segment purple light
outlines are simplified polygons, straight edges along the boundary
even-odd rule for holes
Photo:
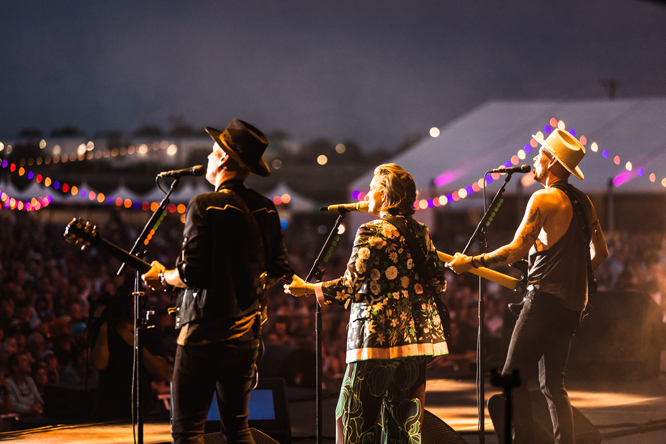
[[[492,184],[493,180],[492,175],[488,174],[485,179],[486,184]]]
[[[524,152],[528,154],[531,153],[532,148],[531,147],[529,144],[525,144],[523,148]]]
[[[79,195],[80,193],[80,197],[86,197],[87,193],[85,189],[81,189]]]
[[[602,152],[602,156],[607,159],[609,156],[609,154],[607,150],[605,150]]]
[[[3,168],[6,168],[8,164],[7,160],[3,160],[2,165]]]
[[[570,134],[575,137],[576,135],[576,133],[574,129],[572,127],[569,131]]]
[[[54,183],[54,189],[58,190],[60,188],[60,184],[59,181],[56,180]]]
[[[112,196],[108,196],[106,200],[106,203],[110,205],[114,203],[115,201],[115,200]]]
[[[433,208],[434,206],[434,204],[433,199],[428,199],[427,202],[428,208]]]
[[[504,167],[509,168],[511,168],[513,166],[510,160],[509,160],[504,163]]]
[[[639,168],[637,171],[638,176],[643,177],[644,173],[644,172],[643,168]]]
[[[140,209],[141,207],[141,202],[137,200],[136,199],[133,203],[133,208],[136,209]]]
[[[445,197],[447,198],[447,203],[450,203],[454,201],[453,195],[451,194],[449,194]]]
[[[352,198],[355,200],[357,200],[360,192],[358,191],[360,190],[354,190],[352,193]]]
[[[32,171],[29,171],[27,175],[28,179],[31,179],[29,180],[33,179],[34,175]]]
[[[544,132],[548,134],[549,134],[553,131],[552,130],[550,125],[545,125],[544,128]]]
[[[618,187],[623,184],[633,179],[634,178],[632,173],[628,171],[625,171],[617,176],[613,179],[613,183],[614,187]]]
[[[464,189],[466,190],[468,195],[470,195],[474,193],[473,187],[470,185],[469,185]]]
[[[456,170],[452,171],[446,171],[441,174],[434,179],[434,184],[436,187],[440,187],[450,183],[454,181],[462,176],[466,173],[466,170]]]

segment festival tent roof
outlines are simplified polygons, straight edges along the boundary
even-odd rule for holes
[[[492,101],[484,104],[442,128],[439,137],[428,137],[410,149],[389,160],[401,166],[413,175],[422,196],[432,197],[449,194],[478,182],[486,171],[505,164],[521,150],[530,151],[523,159],[515,158],[516,163],[533,165],[532,159],[538,150],[529,145],[533,135],[539,131],[543,133],[553,119],[564,124],[567,130],[573,130],[578,139],[585,135],[587,154],[580,164],[586,180],[570,179],[573,184],[589,194],[607,193],[609,181],[614,183],[614,193],[666,193],[666,140],[663,135],[666,118],[666,98],[641,98],[639,99],[560,101]],[[521,179],[529,194],[540,185],[532,183],[531,174],[517,176],[507,188],[507,193],[515,193],[520,187],[516,185]],[[349,192],[356,190],[367,192],[374,170],[370,170],[351,184]],[[463,207],[479,200],[474,192],[471,199],[463,199],[452,204]],[[496,183],[488,186],[488,192],[494,194],[500,186]],[[598,146],[598,151],[593,151],[593,142]],[[626,166],[631,161],[631,172]],[[654,173],[654,182],[649,178]]]
[[[312,212],[315,208],[315,202],[308,198],[297,193],[286,184],[280,181],[275,187],[266,194],[267,197],[273,199],[276,195],[281,197],[286,194],[290,196],[290,200],[288,203],[289,210],[294,213],[307,212]]]

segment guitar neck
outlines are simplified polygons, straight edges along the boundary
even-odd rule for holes
[[[480,267],[467,270],[471,273],[496,283],[512,290],[515,290],[521,280],[512,277],[484,267]],[[445,262],[451,262],[455,257],[442,252],[437,251],[438,257]]]
[[[129,254],[127,251],[104,239],[100,239],[99,242],[98,247],[104,250],[120,261],[125,262],[129,266],[142,273],[146,273],[151,268],[150,264],[133,255]]]

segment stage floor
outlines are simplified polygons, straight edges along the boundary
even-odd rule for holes
[[[632,444],[638,442],[648,444],[666,444],[666,364],[666,353],[662,362],[662,374],[654,380],[617,382],[570,380],[568,386],[571,402],[602,434],[604,444]],[[426,409],[440,418],[460,434],[465,441],[471,444],[478,443],[476,398],[474,380],[428,379]],[[0,440],[17,441],[24,443],[55,444],[90,443],[101,444],[134,443],[131,424],[89,424],[78,426],[56,426],[26,431],[0,433]],[[315,389],[288,388],[287,393],[293,442],[303,444],[314,444],[316,430]],[[338,394],[331,392],[323,400],[323,442],[334,442],[334,414]],[[167,421],[147,422],[144,427],[144,444],[170,443],[169,425]],[[485,443],[492,444],[498,443],[486,408]],[[487,384],[486,389],[486,399],[499,390]]]

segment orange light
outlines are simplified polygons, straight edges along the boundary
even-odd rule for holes
[[[183,204],[179,204],[177,207],[177,211],[180,215],[181,214],[185,213],[186,209],[186,206]]]
[[[288,204],[291,200],[291,196],[290,195],[285,193],[281,197],[281,199],[284,204]]]
[[[105,200],[105,195],[103,193],[99,193],[97,196],[97,199],[99,203],[103,203]]]
[[[126,208],[130,208],[132,205],[132,201],[128,198],[124,200],[124,207]]]
[[[158,208],[159,204],[160,203],[154,202],[152,204],[151,202],[150,210],[154,212]]]

